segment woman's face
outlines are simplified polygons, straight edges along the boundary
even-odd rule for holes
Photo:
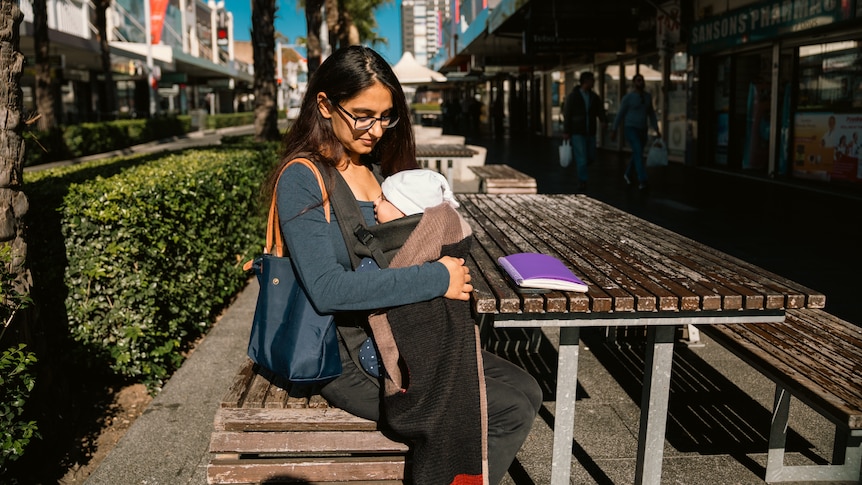
[[[321,113],[324,118],[330,119],[334,133],[351,157],[357,159],[361,155],[369,154],[386,131],[381,120],[376,120],[369,130],[356,130],[354,118],[371,117],[377,118],[386,117],[394,114],[391,92],[381,83],[377,82],[351,98],[337,103],[333,100],[329,100],[324,93],[318,93],[318,106]]]

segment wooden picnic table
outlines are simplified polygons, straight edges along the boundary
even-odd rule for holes
[[[454,177],[453,173],[456,160],[470,159],[479,152],[464,145],[452,144],[417,144],[416,149],[416,156],[421,167],[434,169],[445,176],[451,188],[454,183]]]
[[[473,277],[473,308],[480,317],[493,318],[495,327],[554,327],[560,330],[551,484],[568,485],[570,477],[578,362],[579,328],[594,326],[645,326],[647,337],[635,483],[660,483],[675,332],[680,325],[697,324],[702,325],[783,322],[787,309],[824,307],[825,295],[583,195],[513,194],[459,194],[460,210],[473,229],[475,240],[468,263]],[[543,294],[520,294],[510,285],[496,261],[498,257],[519,252],[542,252],[558,257],[589,285],[588,293],[554,292]]]

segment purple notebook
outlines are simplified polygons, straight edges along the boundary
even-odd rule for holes
[[[589,287],[580,279],[561,261],[555,257],[540,253],[518,253],[498,258],[498,262],[518,286],[530,288],[540,288],[565,291],[586,292]]]

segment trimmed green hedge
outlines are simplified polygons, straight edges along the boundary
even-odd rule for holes
[[[37,422],[25,416],[25,409],[36,382],[35,371],[36,356],[26,348],[26,344],[9,341],[4,343],[3,339],[9,326],[18,324],[16,317],[19,311],[29,305],[30,301],[29,295],[20,293],[14,289],[14,276],[9,271],[12,255],[11,246],[7,244],[0,244],[0,345],[0,411],[0,476],[9,464],[19,459],[32,439],[39,436]]]
[[[117,373],[158,387],[182,362],[184,350],[209,327],[213,320],[248,279],[240,266],[262,248],[264,218],[259,206],[259,190],[266,172],[277,161],[276,144],[248,147],[189,150],[156,158],[151,155],[89,164],[86,170],[72,167],[37,176],[37,180],[24,186],[30,199],[49,202],[40,210],[32,211],[34,230],[46,243],[32,246],[41,258],[40,268],[34,268],[34,282],[55,268],[65,269],[63,280],[39,292],[44,295],[65,295],[65,316],[70,334],[93,364],[104,362]],[[59,232],[63,248],[51,243]],[[57,215],[51,218],[51,205]],[[38,227],[43,222],[50,227]]]
[[[112,151],[147,142],[184,134],[190,131],[190,120],[176,117],[157,117],[149,119],[121,120],[96,123],[84,123],[42,132],[29,132],[25,134],[26,145],[25,166],[31,166],[71,158]]]

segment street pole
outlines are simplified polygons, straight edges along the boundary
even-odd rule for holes
[[[144,5],[145,23],[146,60],[147,70],[147,82],[149,97],[149,116],[152,117],[156,112],[156,97],[157,93],[153,86],[154,82],[154,67],[152,49],[152,21],[150,0],[143,0]]]

